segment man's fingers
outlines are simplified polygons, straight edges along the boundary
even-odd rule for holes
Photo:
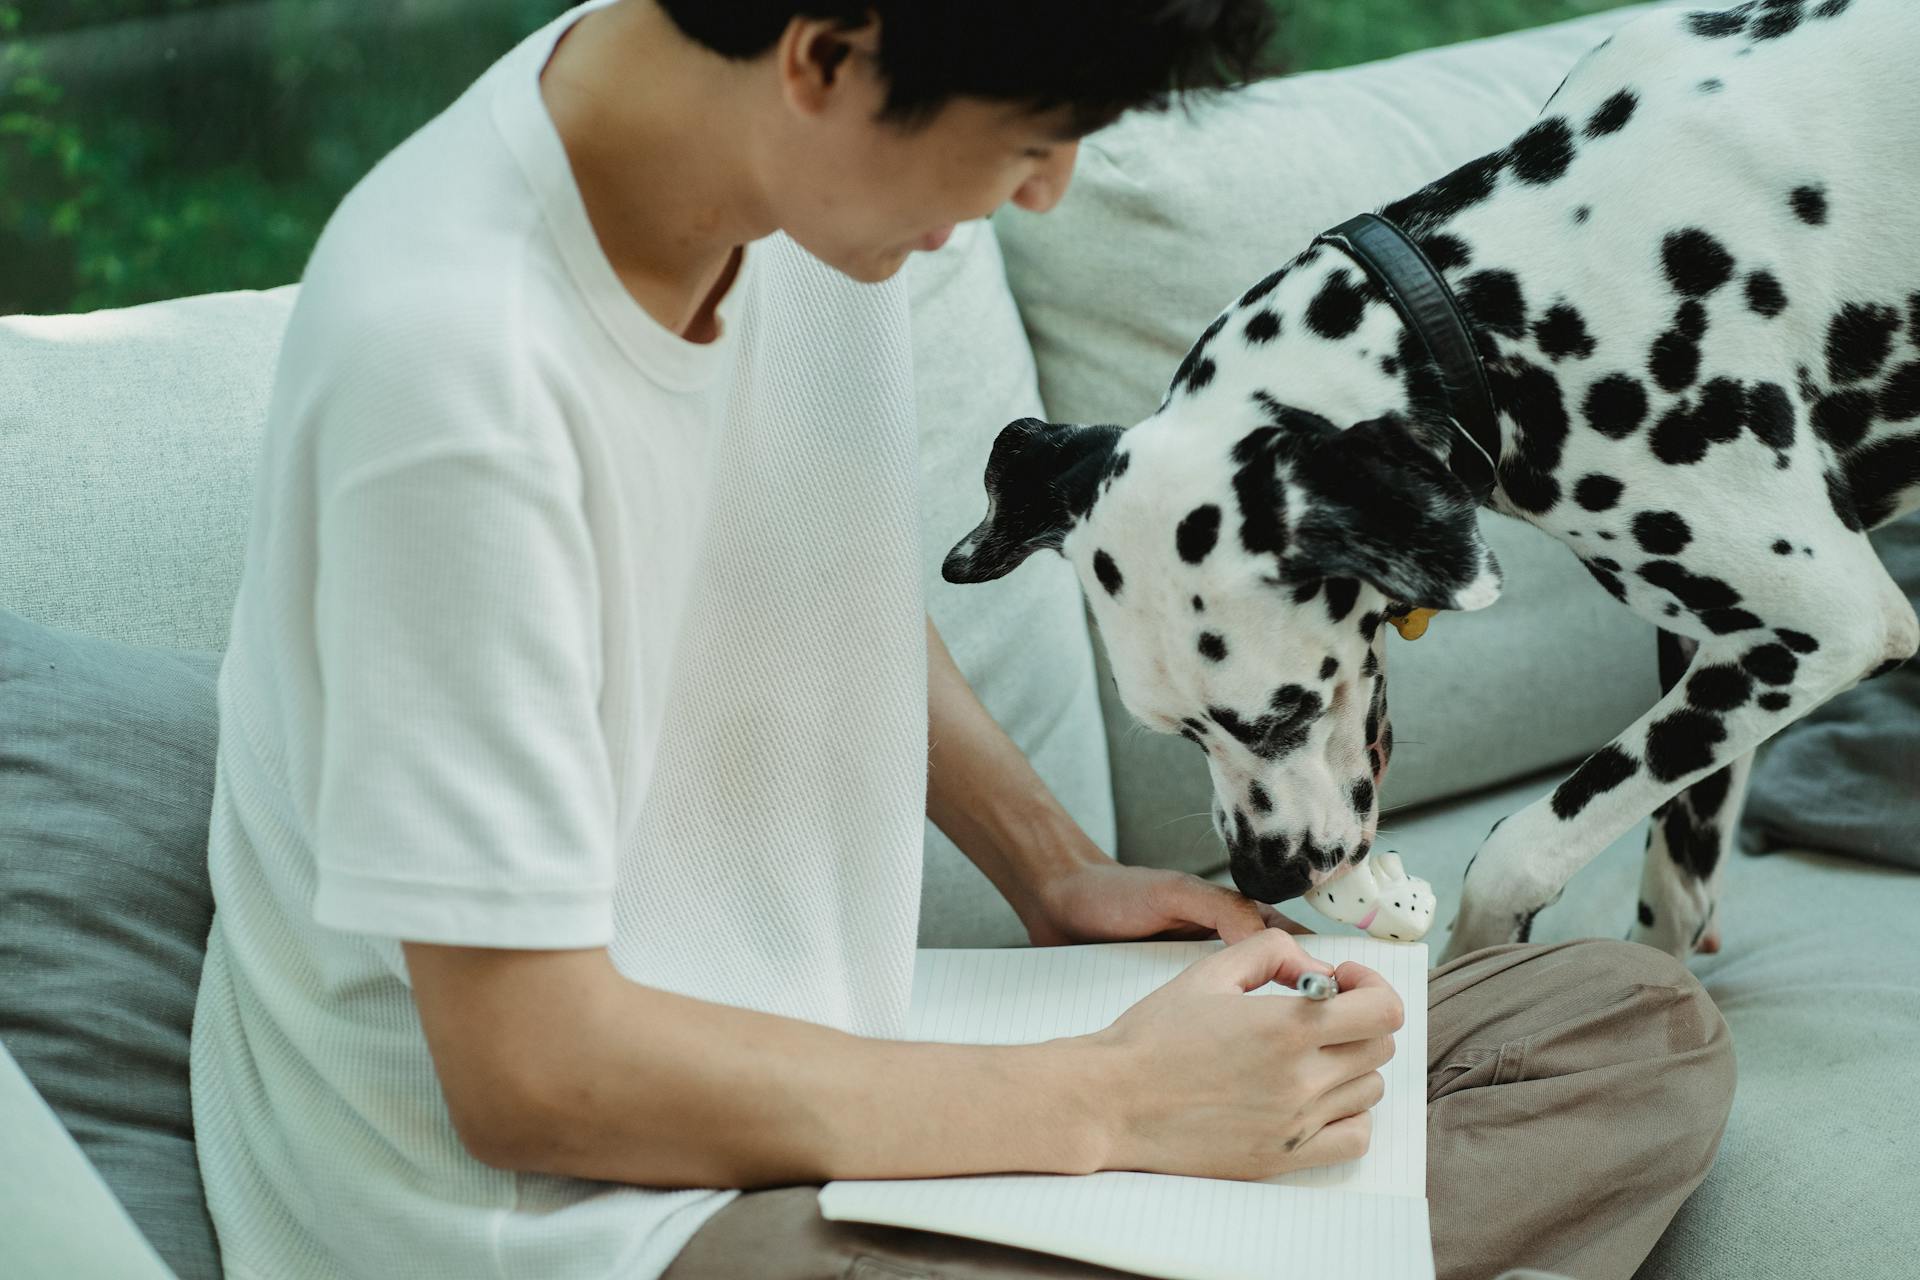
[[[1331,973],[1332,967],[1306,954],[1292,936],[1281,930],[1264,928],[1193,965],[1187,972],[1197,974],[1200,980],[1226,987],[1229,983],[1242,991],[1252,991],[1271,981],[1291,987],[1306,972]]]
[[[1320,1004],[1319,1040],[1324,1045],[1339,1045],[1357,1041],[1373,1040],[1397,1031],[1404,1023],[1404,1007],[1397,993],[1384,986],[1342,991]]]

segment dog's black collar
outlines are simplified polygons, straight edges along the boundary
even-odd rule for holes
[[[1495,467],[1500,451],[1500,438],[1490,393],[1469,329],[1455,297],[1443,277],[1409,236],[1389,219],[1364,212],[1319,235],[1314,242],[1335,244],[1360,264],[1384,290],[1409,328],[1425,347],[1439,369],[1448,400],[1448,414],[1456,429],[1449,457],[1450,467],[1479,503],[1484,503],[1495,488]]]

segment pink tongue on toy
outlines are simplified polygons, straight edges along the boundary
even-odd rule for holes
[[[1364,918],[1357,922],[1357,927],[1363,930],[1369,928],[1377,915],[1379,909],[1376,905]]]

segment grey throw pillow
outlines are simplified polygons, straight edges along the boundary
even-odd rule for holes
[[[1750,853],[1787,848],[1815,849],[1920,869],[1920,658],[1834,698],[1780,734],[1757,764],[1751,782],[1744,841]],[[1878,530],[1871,538],[1889,573],[1920,608],[1920,512]]]
[[[137,647],[46,627],[0,608],[0,1039],[158,1252],[183,1280],[218,1280],[221,1266],[197,1168],[188,1087],[188,1039],[212,906],[205,858],[217,738],[217,653]]]

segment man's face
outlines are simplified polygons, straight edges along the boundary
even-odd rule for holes
[[[829,111],[786,120],[762,155],[765,170],[781,192],[782,228],[813,255],[856,280],[879,283],[896,273],[914,250],[936,250],[958,222],[984,217],[1008,202],[1037,213],[1051,209],[1067,191],[1079,143],[1069,134],[1065,110],[1037,113],[1023,106],[975,98],[950,99],[930,120],[908,127],[875,118],[886,94],[869,58],[849,57],[841,72],[853,81]]]

